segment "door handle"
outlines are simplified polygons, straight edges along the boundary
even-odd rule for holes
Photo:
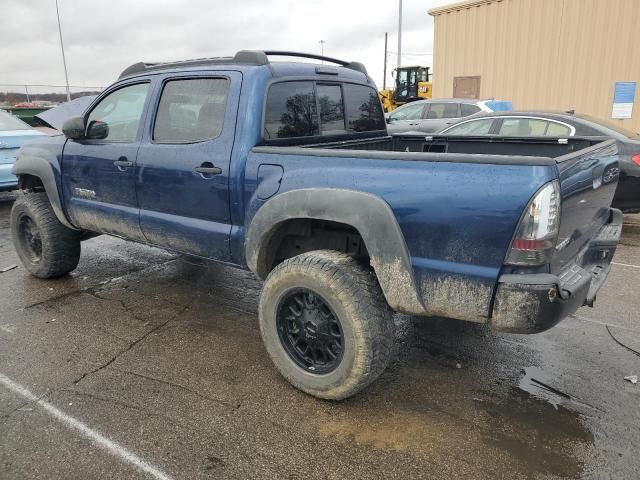
[[[133,162],[129,161],[128,161],[126,157],[120,157],[119,159],[113,162],[113,163],[119,170],[123,170],[124,168],[133,166]]]
[[[222,169],[214,166],[211,162],[204,162],[201,166],[194,168],[194,172],[198,173],[204,178],[208,178],[213,175],[218,175],[222,173]]]

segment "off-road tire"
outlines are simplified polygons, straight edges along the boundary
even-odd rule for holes
[[[265,282],[260,301],[259,316],[261,334],[266,348],[277,369],[293,386],[315,397],[331,400],[340,400],[354,395],[378,378],[388,365],[394,340],[394,325],[391,313],[374,273],[348,255],[330,250],[319,250],[302,254],[284,261],[271,272]],[[301,288],[311,290],[321,297],[338,316],[344,336],[344,348],[339,365],[331,372],[324,374],[315,374],[299,366],[287,352],[279,336],[277,318],[280,302],[290,291]]]
[[[81,250],[80,233],[65,226],[58,220],[45,192],[23,193],[19,194],[13,205],[10,218],[10,223],[13,243],[17,253],[23,265],[32,275],[42,279],[58,277],[66,274],[75,269],[78,264]],[[41,253],[38,258],[34,258],[30,253],[26,238],[21,233],[21,222],[30,221],[34,224],[40,237]]]

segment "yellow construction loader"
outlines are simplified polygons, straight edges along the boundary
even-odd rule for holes
[[[395,87],[393,90],[389,89],[380,90],[379,93],[385,112],[390,112],[399,106],[412,101],[432,98],[432,83],[430,79],[429,67],[414,66],[396,68],[392,72],[395,82]]]

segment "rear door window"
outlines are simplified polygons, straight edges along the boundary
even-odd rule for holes
[[[376,91],[369,87],[353,84],[343,84],[343,88],[345,101],[345,106],[347,117],[347,127],[349,131],[354,132],[385,130],[386,126],[380,100]]]
[[[156,116],[153,135],[154,141],[158,143],[182,143],[214,138],[222,132],[227,100],[228,80],[223,78],[203,78],[201,79],[191,79],[173,80],[166,83],[162,92]]]
[[[459,117],[458,110],[458,103],[431,103],[426,117],[428,119],[442,119],[455,118]]]
[[[319,131],[314,88],[314,83],[310,81],[299,81],[295,82],[285,82],[273,84],[269,89],[267,97],[263,136],[266,140],[282,138],[302,137],[318,135]]]

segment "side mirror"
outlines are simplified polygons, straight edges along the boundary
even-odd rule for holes
[[[64,122],[62,130],[65,136],[70,139],[80,139],[84,137],[85,127],[84,121],[83,117],[71,117]]]
[[[109,127],[107,123],[99,120],[95,120],[90,122],[87,128],[85,137],[88,139],[103,139],[108,137],[109,131]]]
[[[392,118],[389,116],[388,115],[385,119],[387,124],[391,124],[392,122]]]

